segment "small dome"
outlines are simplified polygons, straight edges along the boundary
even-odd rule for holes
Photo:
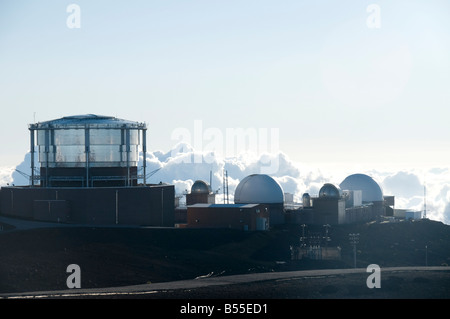
[[[344,179],[344,180],[340,185],[341,189],[346,190],[361,190],[362,194],[362,202],[368,202],[383,201],[383,193],[381,188],[370,176],[363,174],[353,174]]]
[[[311,205],[311,198],[309,194],[310,193],[304,193],[302,196],[302,201],[303,207],[310,207]]]
[[[336,186],[332,184],[328,183],[325,183],[319,191],[319,196],[320,198],[324,197],[331,198],[340,198],[342,194],[341,190]]]
[[[284,193],[280,184],[271,177],[267,175],[263,174],[254,174],[246,177],[240,182],[236,188],[234,198],[235,204],[258,204],[263,203],[267,204],[284,203]]]
[[[201,180],[196,180],[198,181],[195,181],[191,188],[191,193],[204,193],[208,194],[211,192],[210,187],[206,182]]]

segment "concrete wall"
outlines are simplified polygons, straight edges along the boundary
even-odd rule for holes
[[[341,224],[345,223],[345,202],[343,199],[323,198],[317,198],[313,200],[314,216],[314,224]]]
[[[187,207],[187,227],[192,228],[229,228],[243,230],[260,230],[262,220],[261,217],[265,219],[267,223],[270,223],[269,218],[269,210],[264,209],[267,207],[260,205],[256,205],[250,208],[237,207],[226,205],[217,205],[200,207],[195,205]]]
[[[33,205],[33,216],[34,220],[43,221],[53,221],[65,223],[67,222],[70,216],[69,203],[65,200],[34,200]]]
[[[88,224],[101,224],[112,225],[117,224],[163,226],[174,226],[174,185],[156,185],[154,186],[130,187],[80,188],[4,187],[0,189],[0,215],[35,220],[58,221],[62,222]]]

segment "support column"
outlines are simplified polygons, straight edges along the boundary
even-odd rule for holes
[[[34,187],[34,178],[35,180],[34,173],[35,165],[34,161],[35,153],[35,144],[34,129],[30,128],[30,145],[31,163],[31,186]]]
[[[127,179],[126,186],[131,186],[130,179],[130,129],[127,128],[126,131],[126,157],[127,175]]]
[[[87,126],[85,129],[85,157],[86,183],[86,187],[89,187],[89,170],[90,164],[89,160],[90,154],[90,134],[89,129]]]
[[[144,187],[146,184],[146,148],[146,139],[147,129],[143,129],[142,133],[143,135],[143,181]]]
[[[161,226],[164,226],[164,186],[161,186]]]
[[[49,163],[49,154],[50,140],[49,142],[50,137],[50,133],[49,129],[46,129],[45,132],[45,161],[46,163],[45,168],[46,166],[45,173],[45,187],[49,187],[48,177]]]

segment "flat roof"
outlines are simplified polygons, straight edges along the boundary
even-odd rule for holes
[[[30,129],[39,130],[37,129],[60,128],[81,128],[85,127],[96,128],[124,128],[145,129],[146,127],[145,123],[141,123],[117,118],[116,117],[92,114],[81,115],[67,116],[57,119],[31,124],[29,126]]]

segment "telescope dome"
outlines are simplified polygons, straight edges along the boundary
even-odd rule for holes
[[[210,187],[206,182],[201,180],[196,180],[198,181],[195,181],[191,188],[191,193],[204,193],[209,194],[211,191]]]
[[[236,204],[256,204],[260,203],[271,204],[275,204],[284,203],[284,193],[280,184],[271,177],[267,175],[263,174],[254,174],[246,177],[238,184],[235,191],[234,200]]]
[[[376,181],[369,176],[364,174],[354,174],[345,178],[340,185],[341,189],[346,190],[361,190],[362,194],[362,202],[370,202],[383,201],[383,193],[381,188]]]
[[[342,194],[341,190],[336,186],[332,184],[329,183],[325,183],[319,191],[319,197],[322,198],[324,197],[329,198],[340,198]]]

